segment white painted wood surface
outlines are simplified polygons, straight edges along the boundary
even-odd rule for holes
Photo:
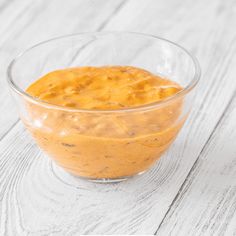
[[[0,0],[0,64],[0,98],[2,102],[0,112],[0,235],[68,235],[91,234],[147,234],[168,235],[236,235],[235,206],[236,171],[235,166],[236,155],[235,151],[236,125],[235,107],[236,71],[236,0],[198,0],[165,0],[160,1],[152,0],[54,0],[50,1],[42,0]],[[174,144],[157,165],[144,175],[119,184],[101,185],[75,179],[68,175],[52,164],[38,149],[20,123],[8,94],[5,78],[6,65],[20,51],[33,44],[48,38],[64,34],[95,30],[124,30],[155,34],[176,41],[194,53],[199,60],[202,68],[202,79],[199,85],[194,108],[190,118]]]
[[[236,121],[236,96],[230,104],[226,112],[218,124],[208,143],[199,157],[199,159],[193,167],[191,173],[179,192],[174,203],[165,218],[159,232],[165,235],[236,235],[236,177],[236,148],[235,144],[236,136],[236,131],[235,127]]]

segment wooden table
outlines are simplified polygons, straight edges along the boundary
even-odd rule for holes
[[[0,235],[68,235],[91,234],[146,234],[169,235],[236,235],[236,99],[235,95],[236,81],[236,0],[230,0],[99,0],[0,0],[0,70],[1,74],[0,87]],[[84,31],[100,31],[115,30],[135,31],[157,35],[179,43],[191,51],[200,60],[202,75],[195,104],[191,116],[173,145],[156,166],[144,175],[125,182],[114,184],[97,184],[75,179],[54,166],[49,159],[45,157],[28,135],[18,117],[6,83],[6,68],[10,61],[22,50],[34,44],[52,37]]]

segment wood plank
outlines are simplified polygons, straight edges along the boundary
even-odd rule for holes
[[[16,110],[12,100],[9,95],[9,91],[7,87],[6,78],[6,69],[10,61],[21,51],[32,45],[44,40],[61,35],[74,33],[78,32],[100,30],[105,26],[106,22],[112,18],[125,2],[124,0],[108,1],[97,1],[71,0],[69,5],[65,0],[40,1],[42,0],[22,0],[20,1],[16,1],[1,11],[0,12],[0,21],[5,23],[0,27],[0,32],[2,36],[0,39],[0,65],[1,63],[0,71],[1,75],[0,86],[1,91],[0,96],[2,103],[0,107],[0,114],[5,114],[0,116],[0,139],[5,135],[16,121],[17,121]],[[99,9],[95,15],[94,9]]]
[[[168,0],[164,2],[146,0],[144,1],[129,1],[104,29],[121,29],[142,31],[161,35],[179,42],[194,51],[201,63],[203,70],[203,78],[199,86],[195,108],[188,122],[175,143],[158,165],[146,174],[123,183],[106,185],[95,184],[80,180],[76,180],[55,167],[51,167],[50,161],[44,157],[32,143],[21,124],[17,124],[9,134],[2,140],[0,148],[1,152],[0,167],[3,171],[1,182],[1,221],[0,233],[27,235],[48,234],[52,235],[101,234],[142,234],[153,234],[165,215],[194,163],[227,106],[234,92],[235,87],[234,76],[235,53],[236,47],[234,27],[235,15],[233,11],[235,4],[232,0],[224,4],[224,10],[220,12],[222,1],[210,1],[207,6],[204,1],[174,1]],[[206,18],[211,20],[205,22]]]
[[[135,1],[130,1],[123,10],[109,22],[106,29],[113,28],[134,31],[141,31],[148,33],[156,34],[176,41],[190,49],[199,58],[203,73],[203,78],[199,86],[198,94],[194,112],[186,126],[186,132],[188,128],[190,133],[182,134],[179,138],[179,144],[183,145],[176,154],[174,149],[171,153],[177,156],[178,163],[177,172],[172,176],[170,182],[173,178],[173,183],[165,188],[165,190],[161,188],[155,196],[159,199],[159,203],[153,211],[157,211],[149,218],[155,218],[156,222],[149,219],[136,231],[139,233],[146,233],[145,228],[151,229],[153,225],[157,225],[161,223],[162,213],[168,208],[178,191],[176,190],[180,187],[179,183],[183,180],[203,148],[211,133],[214,129],[219,119],[224,112],[234,92],[235,87],[234,76],[235,71],[234,67],[235,59],[235,33],[231,33],[234,27],[235,17],[234,11],[235,7],[235,1],[228,1],[227,3],[220,1],[211,1],[206,8],[205,1],[190,1],[181,4],[176,1],[168,1],[164,4],[155,5],[152,1],[141,2]],[[166,196],[162,200],[158,195],[166,190]],[[144,12],[148,12],[148,17],[141,17]],[[128,15],[132,18],[127,22]],[[217,84],[221,86],[215,90]],[[225,44],[229,46],[226,50]],[[134,12],[138,14],[129,14]],[[137,217],[143,217],[139,214]],[[165,17],[168,15],[172,17]]]
[[[17,114],[15,107],[9,95],[9,90],[7,89],[6,78],[6,68],[9,63],[9,56],[5,51],[1,44],[2,42],[7,41],[7,38],[15,24],[18,18],[26,12],[29,7],[29,1],[27,0],[21,1],[2,1],[2,5],[0,7],[0,22],[4,22],[4,24],[1,24],[0,31],[1,35],[0,42],[0,65],[1,63],[0,71],[1,75],[0,84],[0,97],[1,101],[0,112],[0,140],[7,134],[8,130],[10,130],[19,119],[15,114]]]
[[[0,13],[4,11],[11,3],[12,5],[12,1],[5,0],[1,0],[0,3]]]
[[[184,185],[171,209],[162,224],[158,232],[158,235],[230,235],[236,235],[236,181],[235,177],[236,171],[236,150],[235,146],[236,134],[236,96],[211,138],[208,144],[200,156],[198,161],[195,165],[191,174]]]

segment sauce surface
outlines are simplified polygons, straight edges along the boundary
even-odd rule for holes
[[[35,97],[53,104],[76,108],[89,109],[116,109],[134,107],[151,103],[162,100],[176,93],[182,89],[179,85],[173,82],[162,78],[142,69],[125,66],[106,66],[102,67],[81,67],[55,71],[46,75],[31,85],[27,90],[28,93]]]
[[[117,178],[134,175],[147,169],[157,160],[173,141],[183,124],[185,117],[181,117],[182,99],[178,99],[162,107],[152,109],[145,111],[98,113],[80,112],[76,110],[72,112],[44,107],[36,104],[28,104],[29,118],[25,123],[40,147],[44,150],[60,165],[68,171],[79,176],[91,178]],[[41,100],[57,105],[68,107],[84,109],[109,110],[136,107],[165,99],[179,92],[182,88],[177,84],[169,80],[160,77],[142,69],[128,66],[105,66],[103,67],[82,67],[65,69],[52,72],[44,76],[29,86],[27,93]]]

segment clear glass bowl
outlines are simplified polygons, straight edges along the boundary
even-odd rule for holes
[[[8,69],[8,81],[18,106],[21,119],[41,149],[60,166],[71,174],[91,180],[104,182],[119,181],[144,172],[152,166],[161,156],[174,140],[185,121],[192,106],[194,90],[200,76],[198,61],[183,48],[169,41],[155,36],[126,32],[94,32],[65,36],[40,43],[28,49],[11,62]],[[81,66],[103,66],[106,65],[122,65],[139,67],[179,83],[184,88],[180,92],[163,101],[132,108],[115,110],[89,110],[68,108],[47,103],[31,96],[25,92],[28,86],[47,73],[58,69]]]

